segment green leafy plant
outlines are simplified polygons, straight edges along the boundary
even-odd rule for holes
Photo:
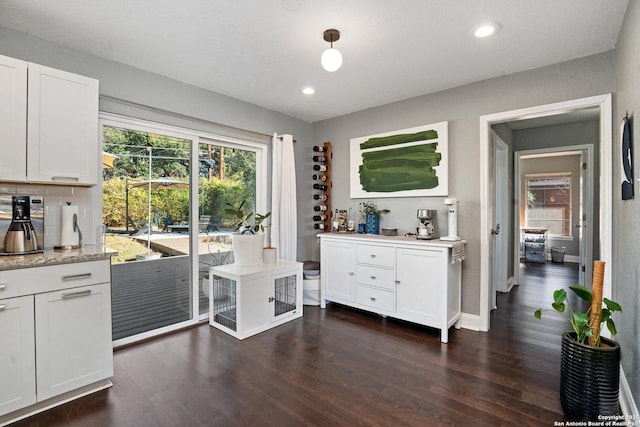
[[[569,304],[567,291],[564,289],[557,289],[553,294],[553,299],[552,308],[557,312],[562,313],[566,312],[569,320],[576,335],[576,340],[582,344],[587,344],[598,347],[600,346],[600,337],[601,325],[605,324],[613,336],[617,335],[617,330],[612,317],[613,312],[622,312],[621,306],[616,302],[605,298],[599,303],[593,304],[593,296],[592,291],[584,286],[576,285],[569,287],[574,293],[588,304],[589,308],[585,311],[575,311]],[[537,309],[534,314],[535,318],[541,319],[543,309]],[[593,312],[594,307],[600,310],[599,312]]]
[[[375,215],[379,215],[391,212],[389,209],[378,209],[377,205],[370,201],[365,202],[359,202],[359,213],[361,218],[364,216],[372,214]]]
[[[224,210],[228,215],[233,215],[240,221],[235,228],[242,234],[255,234],[259,231],[264,232],[264,227],[262,224],[263,221],[271,216],[271,212],[264,214],[254,214],[253,211],[247,212],[243,210],[246,201],[242,201],[239,206],[235,206],[230,203],[225,203],[229,207]]]

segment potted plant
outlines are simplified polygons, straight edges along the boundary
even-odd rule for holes
[[[561,375],[560,394],[561,404],[566,417],[571,420],[578,420],[582,421],[597,420],[599,415],[618,415],[620,346],[612,340],[601,336],[601,330],[603,323],[614,337],[617,332],[612,316],[613,312],[621,312],[621,306],[616,302],[602,297],[604,270],[604,261],[594,261],[593,285],[591,290],[583,286],[570,286],[571,291],[589,306],[585,311],[574,310],[569,303],[567,293],[563,288],[554,291],[552,307],[556,312],[566,313],[574,332],[567,331],[562,335],[561,356]],[[541,318],[542,309],[538,309],[534,314],[536,318]]]
[[[363,217],[366,221],[366,225],[365,230],[367,234],[379,234],[379,216],[382,214],[388,213],[391,211],[388,209],[379,209],[376,204],[370,201],[365,202],[359,202],[359,210],[361,221]]]
[[[260,231],[264,232],[264,228],[261,223],[271,215],[271,211],[265,214],[254,214],[252,211],[248,212],[244,212],[245,200],[239,206],[235,206],[227,202],[226,214],[234,215],[240,221],[236,228],[237,232],[232,235],[232,243],[235,263],[239,265],[256,265],[262,262],[263,243],[264,235],[257,233]]]

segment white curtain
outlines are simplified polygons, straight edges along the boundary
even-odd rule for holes
[[[271,242],[272,246],[277,248],[278,258],[288,260],[297,261],[297,217],[296,194],[296,180],[293,141],[292,135],[287,134],[279,136],[274,134],[272,142],[272,199]]]

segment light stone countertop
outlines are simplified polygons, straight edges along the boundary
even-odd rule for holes
[[[119,253],[102,245],[92,244],[88,244],[79,249],[61,250],[45,249],[43,253],[20,255],[6,255],[0,256],[0,271],[62,264],[93,261],[109,259]]]

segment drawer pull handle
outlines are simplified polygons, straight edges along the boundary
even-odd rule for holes
[[[374,254],[369,255],[372,257],[370,258],[374,258],[377,256]]]
[[[59,180],[66,181],[79,181],[79,177],[71,176],[53,176],[52,175],[51,180],[56,181],[61,181]]]
[[[371,279],[375,280],[376,278],[376,276],[370,276]]]
[[[376,298],[374,297],[370,297],[371,301],[376,301]]]
[[[87,296],[91,294],[91,289],[87,289],[89,290],[78,291],[76,292],[64,293],[61,295],[62,299],[74,298],[79,297]]]
[[[1,283],[0,286],[0,291],[4,290],[6,289],[6,285],[5,283]]]
[[[0,311],[4,311],[6,309],[6,305],[4,304],[0,304]]]
[[[274,297],[269,297],[268,300],[268,302],[272,302],[276,300],[275,299]]]
[[[396,284],[400,284],[400,281],[398,280],[395,281]]]
[[[72,275],[62,276],[62,280],[64,281],[81,279],[90,278],[92,275],[92,273],[82,273],[84,274],[80,274]]]
[[[354,274],[354,272],[349,272],[348,274],[351,276],[355,275]]]

